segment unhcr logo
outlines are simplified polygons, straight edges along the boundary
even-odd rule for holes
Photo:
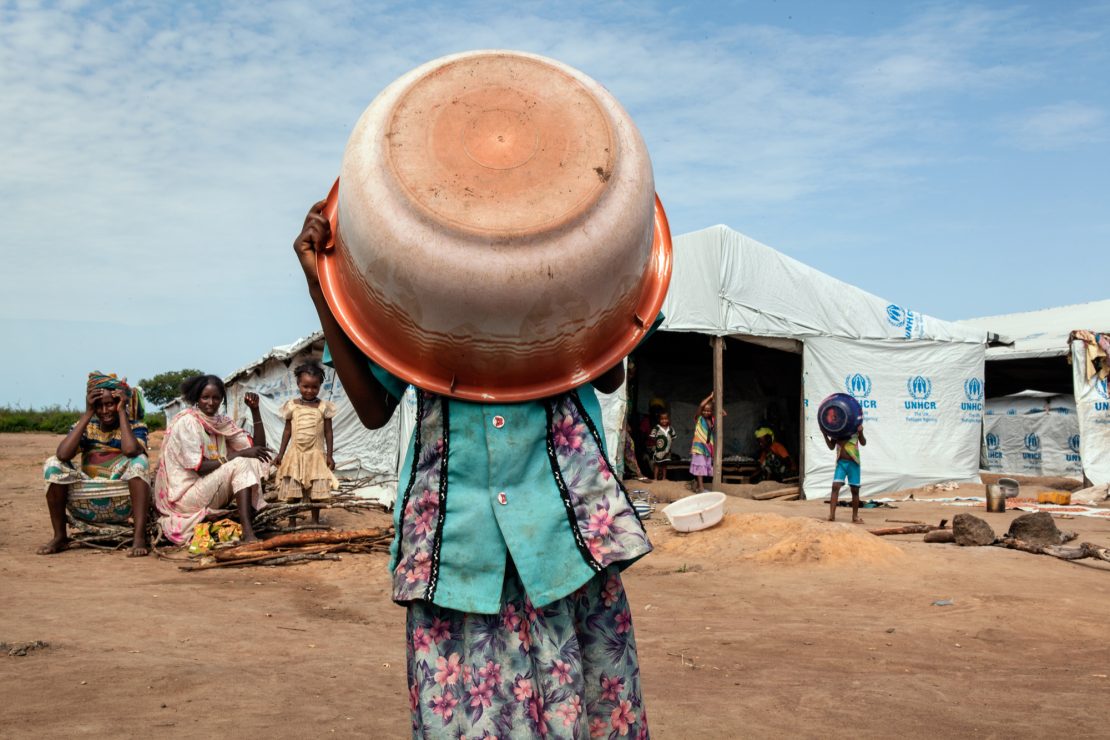
[[[888,321],[892,326],[903,329],[904,338],[912,338],[916,321],[916,314],[896,304],[889,304],[886,308],[886,312]]]
[[[872,382],[869,376],[859,373],[855,373],[846,376],[844,383],[845,390],[857,400],[860,404],[861,408],[868,409],[873,409],[877,408],[877,402],[869,397],[872,390]]]
[[[1022,455],[1023,459],[1030,460],[1041,460],[1041,455],[1040,450],[1041,444],[1038,436],[1035,432],[1031,432],[1025,436],[1024,445],[1026,450]]]
[[[1000,449],[1000,439],[996,433],[991,432],[985,435],[985,441],[987,449],[987,458],[990,460],[1001,460],[1003,457],[1003,453]]]
[[[911,399],[904,402],[906,410],[936,410],[936,402],[928,400],[931,395],[932,385],[931,380],[927,377],[918,375],[910,377],[907,381],[907,390]]]
[[[1067,462],[1081,462],[1080,449],[1080,434],[1073,434],[1068,439],[1068,445],[1070,452],[1065,454],[1065,458]]]
[[[983,385],[983,381],[978,378],[973,378],[966,379],[964,386],[966,401],[961,403],[961,410],[966,411],[982,411]]]
[[[1105,411],[1110,410],[1110,390],[1108,390],[1108,383],[1107,379],[1098,379],[1095,386],[1096,392],[1104,401],[1095,401],[1094,407],[1096,411]]]

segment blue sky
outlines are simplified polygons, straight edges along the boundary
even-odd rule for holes
[[[1110,2],[978,3],[849,2],[619,3],[313,3],[0,2],[0,186],[4,288],[0,293],[0,338],[10,350],[0,370],[0,404],[81,403],[84,374],[93,367],[137,378],[190,365],[221,374],[314,329],[314,316],[290,248],[307,206],[327,193],[352,124],[378,91],[401,73],[439,55],[475,48],[515,48],[552,56],[583,70],[611,89],[637,122],[652,154],[657,184],[676,234],[722,222],[819,269],[903,305],[949,320],[1107,298],[1110,235]]]

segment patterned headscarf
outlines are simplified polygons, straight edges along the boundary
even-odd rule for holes
[[[121,379],[115,374],[104,374],[99,371],[89,372],[87,384],[87,391],[97,390],[122,391],[128,399],[128,415],[133,420],[142,420],[145,415],[145,404],[141,389],[130,387],[125,378]]]

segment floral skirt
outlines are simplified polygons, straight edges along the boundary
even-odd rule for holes
[[[510,562],[503,589],[501,613],[494,615],[463,613],[416,600],[407,607],[408,672],[413,738],[612,738],[648,738],[647,720],[640,689],[639,670],[630,610],[617,568],[611,565],[572,594],[537,610],[530,603]]]

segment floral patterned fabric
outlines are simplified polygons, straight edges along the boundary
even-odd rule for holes
[[[622,484],[615,474],[603,451],[596,427],[582,408],[576,393],[568,393],[550,402],[552,423],[549,448],[556,480],[573,514],[579,536],[584,542],[590,558],[600,567],[642,556],[652,549],[642,525]]]
[[[420,392],[417,406],[418,420],[414,431],[416,455],[408,486],[402,499],[396,506],[402,513],[397,531],[397,545],[399,549],[393,566],[394,600],[404,602],[414,599],[432,599],[433,557],[437,555],[436,541],[441,514],[442,483],[446,480],[446,446],[443,421],[444,405],[438,398]]]
[[[629,606],[617,568],[607,567],[572,594],[541,608],[533,607],[510,563],[504,581],[500,613],[488,615],[466,613],[438,607],[422,600],[410,603],[407,618],[407,659],[413,738],[487,739],[498,738],[648,738],[647,718],[641,695],[638,662]]]

